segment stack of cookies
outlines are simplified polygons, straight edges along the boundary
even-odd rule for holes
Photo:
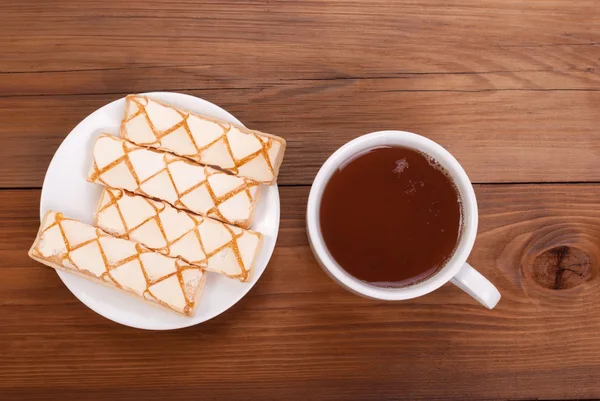
[[[93,147],[93,161],[87,180],[105,186],[95,216],[95,228],[50,210],[44,217],[36,239],[29,253],[32,258],[53,268],[71,272],[119,289],[186,316],[193,316],[205,284],[206,272],[212,272],[245,282],[249,280],[262,243],[262,235],[250,229],[261,186],[275,184],[286,144],[281,138],[203,116],[139,95],[127,96],[119,137],[107,134],[100,135]]]

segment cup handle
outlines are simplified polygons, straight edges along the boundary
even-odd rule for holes
[[[465,263],[455,276],[450,281],[476,300],[489,309],[493,309],[497,304],[501,297],[501,295],[497,288],[487,279],[475,269],[467,263]]]

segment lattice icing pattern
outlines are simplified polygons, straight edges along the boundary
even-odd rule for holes
[[[135,242],[110,236],[99,229],[75,220],[66,218],[60,213],[49,211],[45,215],[37,237],[29,253],[32,258],[53,268],[68,271],[122,290],[173,311],[189,316],[194,315],[205,281],[205,274],[201,268],[150,250]]]
[[[102,133],[96,142],[93,151],[93,164],[88,177],[89,182],[100,183],[108,187],[123,189],[146,196],[166,201],[180,209],[184,209],[245,228],[250,226],[258,197],[260,184],[247,178],[234,176],[207,166],[203,166],[178,156],[141,147],[117,137]]]
[[[244,281],[248,281],[255,260],[262,244],[262,234],[223,223],[216,220],[175,209],[166,203],[153,200],[117,189],[106,188],[102,194],[96,215],[96,224],[105,231],[118,237],[133,240],[169,256],[180,258],[191,264],[202,266],[207,270]]]
[[[126,100],[126,111],[121,127],[121,137],[140,145],[152,147],[186,157],[203,164],[216,166],[262,183],[272,184],[276,181],[279,169],[283,159],[286,143],[282,138],[249,129],[189,112],[140,95],[129,95]]]

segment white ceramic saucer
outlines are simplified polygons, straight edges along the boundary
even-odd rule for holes
[[[249,282],[245,283],[212,273],[207,273],[207,283],[194,318],[184,317],[151,305],[121,292],[61,271],[57,272],[68,289],[82,302],[97,313],[120,324],[143,329],[164,330],[181,328],[202,323],[224,312],[240,300],[254,285],[265,270],[274,249],[279,228],[280,205],[277,185],[269,186],[263,185],[251,229],[262,233],[265,237],[262,249]],[[120,122],[124,113],[125,99],[121,98],[95,111],[75,127],[65,139],[56,152],[48,168],[42,188],[40,211],[42,217],[47,210],[62,212],[66,216],[92,225],[102,187],[84,180],[92,161],[91,156],[93,143],[100,133],[106,132],[118,135]],[[205,100],[184,94],[164,92],[155,92],[146,94],[170,104],[233,123],[241,124],[236,118],[223,109]]]

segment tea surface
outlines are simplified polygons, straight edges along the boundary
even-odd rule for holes
[[[455,185],[444,170],[429,157],[415,150],[399,147],[382,147],[373,149],[352,159],[334,173],[327,184],[322,197],[320,211],[320,224],[325,243],[332,256],[343,269],[356,278],[375,285],[387,287],[406,286],[423,280],[439,271],[452,256],[460,236],[462,213],[462,205]]]

